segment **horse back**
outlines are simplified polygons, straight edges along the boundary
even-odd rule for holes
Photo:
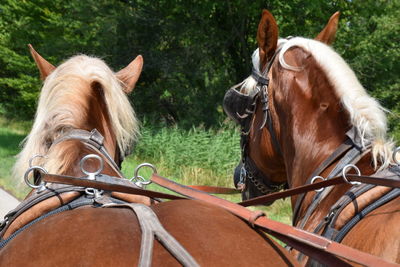
[[[400,197],[398,197],[376,209],[367,215],[360,221],[353,228],[345,237],[342,243],[351,247],[354,247],[358,249],[384,258],[387,260],[394,262],[400,262],[400,228],[398,224],[400,220]],[[392,253],[396,251],[398,253]]]
[[[31,226],[19,234],[0,251],[0,259],[1,265],[8,266],[115,266],[137,266],[141,247],[141,229],[136,215],[131,209],[123,208],[96,208],[89,206],[79,208],[50,216]],[[291,266],[296,264],[283,248],[268,237],[254,230],[246,223],[223,209],[199,201],[187,200],[176,200],[153,205],[152,208],[163,226],[194,258],[201,265],[214,266],[218,265],[241,266],[245,265],[254,266]],[[156,240],[153,247],[152,266],[176,266],[181,264]]]

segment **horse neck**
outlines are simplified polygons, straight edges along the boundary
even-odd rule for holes
[[[329,157],[346,139],[346,133],[351,126],[348,113],[343,108],[339,99],[336,95],[334,89],[315,60],[301,49],[296,48],[286,53],[289,65],[301,67],[306,66],[304,70],[298,72],[285,69],[278,64],[272,69],[271,90],[272,100],[271,115],[278,131],[288,183],[290,187],[297,187],[305,184],[310,177],[323,161]],[[293,196],[292,201],[292,207],[296,201],[298,196]],[[304,207],[311,201],[311,197],[305,200]]]
[[[301,48],[293,48],[285,53],[285,60],[291,66],[302,68],[301,72],[286,69],[279,64],[274,64],[271,73],[272,77],[271,91],[272,99],[271,116],[278,126],[278,132],[282,149],[283,159],[285,163],[288,182],[293,187],[303,185],[316,168],[345,141],[347,132],[351,127],[348,113],[344,109],[334,88],[313,56]]]

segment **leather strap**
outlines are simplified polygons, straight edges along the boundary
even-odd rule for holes
[[[72,186],[68,185],[60,185],[52,184],[48,190],[39,193],[35,193],[30,196],[22,201],[16,208],[8,212],[4,217],[4,221],[0,223],[0,237],[2,237],[14,220],[20,215],[35,205],[45,200],[63,193],[68,192],[79,192],[84,191],[83,187]]]
[[[367,266],[399,266],[396,264],[388,262],[378,257],[359,251],[355,249],[329,240],[319,236],[276,221],[271,220],[262,215],[253,223],[268,233],[276,237],[289,245],[319,261],[330,266],[350,266],[350,264],[341,258]],[[153,173],[151,181],[161,186],[188,197],[192,199],[198,199],[224,208],[246,221],[253,216],[253,212],[246,208],[228,201],[176,183]]]
[[[325,229],[322,235],[327,238],[333,240],[332,236],[335,231],[334,226],[337,220],[344,208],[349,204],[357,199],[361,195],[375,187],[375,185],[366,184],[362,184],[362,185],[355,187],[354,186],[348,191],[331,207],[329,212],[316,228],[313,232],[319,235],[323,229]]]
[[[130,181],[112,177],[105,175],[97,175],[95,180],[90,180],[85,177],[77,178],[69,176],[65,176],[49,174],[41,174],[43,182],[64,184],[75,185],[90,188],[94,188],[109,191],[115,191],[123,193],[142,195],[147,196],[153,198],[176,199],[183,199],[183,197],[149,190],[142,189],[136,186]]]
[[[346,139],[346,141],[341,145],[326,159],[322,162],[319,166],[310,176],[307,180],[305,184],[310,184],[311,180],[314,177],[320,174],[328,167],[333,163],[342,155],[351,149],[352,145],[353,145],[351,140],[350,139]],[[295,225],[296,223],[297,216],[300,209],[300,207],[305,197],[305,194],[300,194],[297,199],[293,209],[293,220],[292,224]]]
[[[136,186],[130,181],[112,177],[105,175],[97,175],[95,180],[89,180],[84,177],[78,178],[70,176],[66,176],[49,174],[41,174],[41,178],[44,182],[53,183],[57,183],[82,187],[89,187],[109,191],[114,191],[124,193],[142,195],[155,198],[176,199],[183,199],[183,197],[149,190],[142,189]],[[238,203],[243,206],[260,205],[267,202],[306,192],[333,185],[345,183],[342,176],[339,176],[334,178],[327,180],[282,191]],[[379,177],[361,176],[351,174],[347,174],[346,177],[350,182],[355,181],[370,184],[392,187],[400,188],[400,180],[396,179],[391,179]],[[201,188],[203,187],[191,186],[185,186],[202,193]]]
[[[221,187],[212,186],[196,185],[188,185],[188,187],[205,192],[213,194],[234,194],[241,193],[241,190],[235,188]]]
[[[400,189],[396,188],[395,188],[376,201],[375,201],[353,217],[337,234],[334,239],[337,242],[341,242],[347,233],[363,218],[368,214],[373,211],[377,208],[400,196]]]
[[[240,205],[247,207],[247,206],[260,205],[279,199],[299,194],[302,194],[314,190],[330,186],[346,183],[341,175],[330,179],[302,186],[297,187],[280,192],[278,192],[244,201],[237,203]],[[396,188],[400,188],[400,179],[391,179],[380,177],[365,176],[361,175],[346,174],[347,179],[351,182],[359,182],[367,184],[379,185],[384,186]]]
[[[344,155],[327,177],[326,179],[330,179],[340,174],[344,167],[349,164],[354,164],[359,161],[362,155],[360,150],[356,147],[353,147]],[[313,201],[311,203],[308,207],[306,213],[298,224],[296,224],[299,228],[303,229],[308,220],[316,209],[317,209],[319,205],[329,194],[334,188],[332,187],[326,187],[322,192],[318,192],[314,197]],[[297,221],[297,216],[296,218],[292,218]]]
[[[184,247],[170,234],[165,229],[152,209],[146,205],[134,203],[127,204],[105,204],[103,207],[107,208],[112,207],[126,207],[131,209],[137,216],[141,229],[142,233],[141,246],[138,266],[143,267],[148,267],[152,265],[152,257],[154,238],[155,237],[183,266],[200,266]]]

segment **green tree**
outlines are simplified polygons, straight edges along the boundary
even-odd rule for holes
[[[199,124],[213,125],[225,118],[221,105],[224,93],[231,86],[247,77],[251,70],[251,55],[256,46],[255,36],[262,8],[273,10],[281,27],[282,36],[295,34],[313,36],[326,22],[329,17],[337,9],[332,4],[319,1],[285,1],[285,5],[280,1],[246,1],[242,0],[232,1],[184,1],[174,0],[153,2],[136,0],[132,0],[127,3],[133,8],[127,10],[121,18],[126,23],[120,23],[122,39],[118,46],[130,54],[138,51],[144,55],[145,67],[142,79],[135,91],[134,102],[141,114],[152,114],[158,118],[162,117],[164,121],[186,125]],[[317,14],[304,21],[305,14]],[[303,14],[299,18],[298,13]]]
[[[61,60],[78,53],[94,54],[102,57],[106,57],[115,51],[116,29],[118,13],[123,4],[117,1],[115,3],[105,0],[74,1],[50,0],[33,1],[3,0],[0,5],[0,63],[1,67],[0,72],[0,100],[2,111],[8,116],[26,119],[32,118],[36,105],[40,84],[38,72],[29,54],[27,44],[31,43],[36,49],[52,63],[59,64]]]
[[[61,60],[78,53],[92,54],[101,57],[116,70],[124,66],[138,54],[143,54],[145,63],[144,70],[132,98],[132,102],[139,115],[157,123],[177,123],[186,127],[203,124],[207,126],[215,125],[225,119],[221,104],[224,93],[232,85],[243,80],[251,72],[250,55],[256,47],[255,35],[262,8],[270,9],[279,24],[280,36],[299,36],[314,37],[323,27],[331,15],[338,10],[342,12],[337,40],[334,46],[353,67],[364,86],[388,108],[399,111],[397,88],[399,84],[399,0],[338,0],[334,1],[272,0],[267,2],[259,0],[252,1],[170,0],[147,1],[141,0],[93,0],[79,1],[41,0],[33,1],[3,0],[0,5],[0,99],[0,112],[19,118],[31,118],[34,113],[40,82],[26,45],[31,42],[39,52],[53,63],[58,64]]]
[[[400,69],[400,1],[396,0],[391,1],[383,0],[366,0],[362,1],[358,0],[347,4],[347,8],[343,13],[343,17],[335,46],[348,62],[355,71],[357,76],[368,91],[382,103],[382,105],[392,111],[394,116],[390,116],[391,127],[398,131],[400,108],[400,76],[399,78]]]

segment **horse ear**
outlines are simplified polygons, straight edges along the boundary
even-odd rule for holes
[[[257,36],[257,40],[259,49],[260,65],[260,69],[263,71],[269,61],[273,56],[277,47],[278,35],[278,27],[274,18],[270,12],[266,10],[263,10],[261,19],[258,27]]]
[[[51,74],[54,70],[56,67],[47,61],[41,56],[37,53],[31,44],[28,44],[31,54],[40,72],[40,76],[42,80],[45,80],[47,76]]]
[[[143,57],[139,54],[130,64],[116,73],[117,78],[123,83],[125,93],[127,94],[131,93],[135,85],[138,80],[142,70],[143,64]]]
[[[319,33],[315,39],[324,43],[330,45],[332,44],[335,38],[336,32],[338,28],[338,24],[340,13],[341,12],[337,12],[332,15],[324,29]]]

